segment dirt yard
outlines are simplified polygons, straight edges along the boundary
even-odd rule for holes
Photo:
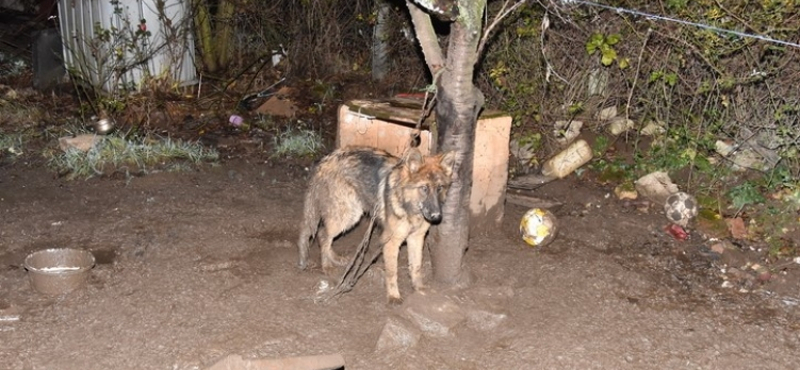
[[[525,208],[508,204],[503,228],[492,234],[473,236],[465,260],[473,279],[470,285],[453,290],[436,289],[424,296],[412,295],[406,270],[399,278],[406,304],[387,307],[379,261],[351,292],[337,300],[321,303],[314,300],[327,281],[319,268],[304,272],[297,270],[295,242],[307,172],[302,169],[240,159],[192,173],[161,173],[129,179],[105,178],[68,182],[41,168],[30,168],[24,162],[0,167],[0,335],[0,369],[205,369],[228,355],[239,354],[247,359],[330,354],[342,354],[349,369],[800,369],[800,295],[797,263],[776,268],[768,280],[753,274],[747,263],[757,263],[763,254],[746,243],[727,244],[726,250],[710,249],[713,243],[696,234],[683,243],[664,232],[665,218],[657,210],[620,202],[606,189],[574,179],[557,181],[535,191],[535,196],[564,203],[554,210],[561,223],[561,233],[551,245],[537,250],[526,246],[517,235],[518,220]],[[28,252],[51,247],[83,248],[93,252],[98,260],[86,287],[60,298],[45,297],[32,290],[22,263]],[[362,226],[333,245],[340,251],[352,251],[364,231]]]

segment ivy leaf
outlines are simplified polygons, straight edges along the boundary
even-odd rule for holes
[[[604,66],[608,66],[612,64],[613,62],[617,57],[616,51],[613,49],[609,47],[610,48],[603,48],[602,53],[601,62]]]
[[[662,77],[663,76],[663,72],[661,71],[654,71],[652,72],[651,73],[648,82],[651,83],[656,81]]]
[[[591,55],[599,48],[604,44],[602,34],[594,33],[589,39],[586,44],[586,50],[588,55]]]
[[[607,44],[612,46],[618,43],[621,39],[621,35],[619,34],[610,34],[606,39],[606,44]]]
[[[664,79],[667,84],[671,87],[673,87],[676,85],[678,77],[676,73],[669,73],[665,75],[664,74]]]
[[[618,60],[618,65],[620,69],[625,69],[629,67],[630,65],[630,59],[628,58],[622,58]]]

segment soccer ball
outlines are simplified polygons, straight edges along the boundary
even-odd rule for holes
[[[690,220],[698,214],[697,200],[692,196],[684,192],[678,192],[669,196],[666,201],[664,207],[666,217],[672,222],[683,227],[687,227]]]
[[[538,208],[534,208],[527,211],[522,217],[520,225],[520,233],[523,240],[531,246],[543,246],[551,242],[555,237],[558,230],[557,219],[550,211]]]

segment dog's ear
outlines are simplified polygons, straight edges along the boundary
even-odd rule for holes
[[[455,167],[456,155],[456,151],[449,151],[440,155],[440,164],[443,168],[447,176],[447,177],[453,178],[453,172]]]
[[[404,153],[403,160],[405,165],[411,173],[416,173],[423,164],[424,160],[423,156],[417,148],[411,147]]]

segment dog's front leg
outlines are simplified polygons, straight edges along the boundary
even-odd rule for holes
[[[401,304],[403,301],[399,292],[398,283],[398,260],[399,250],[402,243],[403,239],[397,237],[397,234],[392,235],[392,234],[387,235],[384,233],[385,238],[380,238],[384,240],[383,247],[383,256],[385,268],[385,280],[388,302],[393,305]]]
[[[424,238],[427,231],[427,227],[422,230],[418,230],[411,234],[406,240],[408,252],[409,271],[414,289],[418,292],[422,292],[425,288],[422,275],[422,264],[423,254]]]

